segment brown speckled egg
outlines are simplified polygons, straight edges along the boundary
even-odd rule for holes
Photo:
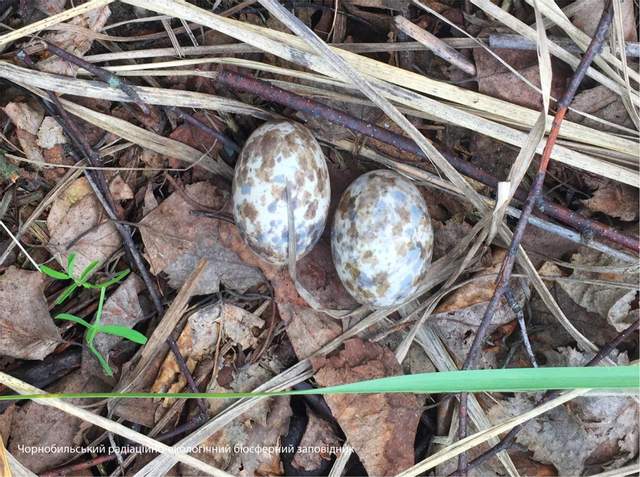
[[[394,172],[386,170],[376,170],[361,176],[350,185],[342,196],[335,214],[331,240],[334,263],[339,276],[346,289],[360,303],[377,307],[385,307],[402,304],[416,291],[425,275],[431,259],[433,244],[433,232],[427,206],[418,189],[407,179]]]
[[[243,237],[252,249],[263,258],[275,264],[287,263],[288,251],[288,213],[286,195],[287,182],[290,188],[296,237],[296,260],[306,254],[316,244],[324,229],[330,201],[330,185],[328,171],[321,147],[308,129],[298,124],[289,122],[269,122],[256,129],[247,140],[236,165],[233,186],[233,211],[236,223]]]

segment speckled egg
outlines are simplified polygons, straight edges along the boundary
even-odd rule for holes
[[[258,255],[274,264],[283,264],[287,262],[288,252],[288,213],[286,195],[287,182],[290,188],[296,237],[296,260],[308,253],[318,241],[324,229],[330,202],[330,184],[327,166],[320,146],[309,130],[303,126],[289,122],[269,122],[256,129],[248,139],[241,153],[235,169],[233,185],[233,210],[236,223],[244,239]]]
[[[433,232],[427,206],[420,192],[410,181],[391,171],[385,170],[376,170],[361,176],[352,183],[343,194],[336,210],[331,239],[333,259],[338,275],[348,292],[360,303],[377,307],[386,307],[400,304],[407,300],[417,289],[425,275],[431,259],[433,244]]]

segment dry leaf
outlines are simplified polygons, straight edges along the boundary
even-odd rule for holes
[[[500,248],[495,250],[491,255],[491,265],[475,273],[473,281],[457,289],[446,298],[435,310],[435,314],[457,311],[481,303],[487,303],[492,297],[495,290],[496,275],[500,270],[506,251]],[[512,285],[513,290],[520,287]]]
[[[50,16],[62,12],[66,3],[66,0],[36,0],[34,3],[34,7],[38,10]]]
[[[243,350],[256,346],[259,338],[253,333],[254,328],[261,329],[264,325],[264,321],[250,312],[231,304],[216,304],[205,307],[195,312],[188,318],[186,326],[177,341],[178,348],[185,359],[188,369],[192,372],[198,363],[205,357],[211,357],[219,340],[219,334],[222,329],[223,338],[227,338],[239,345]],[[152,387],[152,392],[180,392],[186,384],[173,354],[169,352],[162,365],[157,378]],[[171,400],[164,400],[165,406],[171,403]]]
[[[288,336],[296,355],[300,360],[308,357],[323,346],[337,337],[342,333],[342,327],[336,320],[321,312],[316,311],[306,306],[302,306],[292,303],[279,303],[278,307],[280,314],[286,325],[287,336]]]
[[[180,194],[175,192],[140,221],[141,236],[145,245],[145,252],[153,273],[165,272],[169,277],[170,286],[180,288],[197,263],[202,258],[207,258],[209,262],[202,278],[199,282],[196,294],[216,293],[221,283],[227,287],[241,292],[262,282],[263,278],[258,270],[244,263],[236,254],[220,243],[219,236],[220,221],[205,217],[195,216],[190,213],[198,207],[187,202]],[[205,181],[185,186],[185,193],[195,202],[209,208],[221,209],[229,195]]]
[[[33,135],[37,135],[41,124],[43,122],[44,114],[41,110],[34,108],[27,103],[21,102],[9,102],[3,109],[13,124],[19,129],[21,129]]]
[[[572,110],[584,112],[613,123],[633,129],[636,128],[628,113],[620,96],[605,86],[600,85],[583,91],[576,95],[572,103],[572,108],[567,114],[567,119],[594,128],[606,131],[619,132],[619,129],[586,117]]]
[[[253,333],[254,328],[258,330],[264,327],[264,320],[253,314],[239,307],[229,304],[223,304],[221,307],[221,312],[220,320],[223,326],[223,331],[225,336],[235,343],[239,344],[243,350],[255,347],[258,343],[258,337]]]
[[[110,182],[109,186],[113,199],[120,201],[125,200],[129,200],[134,198],[134,194],[128,184],[124,181],[120,175],[116,175]]]
[[[0,278],[0,354],[22,359],[39,360],[43,359],[53,351],[62,341],[61,337],[49,313],[47,303],[44,296],[44,276],[40,273],[9,267]]]
[[[14,415],[13,426],[10,436],[8,449],[19,461],[33,472],[40,473],[45,470],[61,465],[69,459],[78,455],[71,450],[76,446],[83,445],[83,421],[61,410],[45,406],[32,402],[28,402]],[[76,372],[61,379],[58,383],[47,389],[48,392],[56,393],[99,392],[108,390],[103,383],[87,376],[83,376],[81,372]],[[81,399],[69,399],[69,403],[81,406],[91,404],[91,400]],[[47,450],[54,446],[55,451]]]
[[[637,272],[613,272],[601,273],[575,269],[570,276],[573,281],[559,281],[558,285],[579,305],[587,310],[598,314],[603,317],[607,318],[612,307],[629,293],[629,289],[625,288],[584,283],[579,280],[603,280],[623,282],[631,284],[637,284],[639,280]],[[571,263],[576,266],[622,267],[623,263],[619,262],[607,255],[587,248],[582,248],[579,253],[574,254],[571,259]]]
[[[638,218],[640,206],[638,190],[630,186],[606,179],[596,178],[598,185],[591,198],[582,202],[592,211],[604,213],[612,217],[627,221],[633,221]]]
[[[414,464],[414,442],[420,415],[420,407],[414,395],[401,393],[393,394],[341,395],[329,395],[325,398],[334,416],[363,464],[369,475],[390,475],[398,473]],[[402,374],[401,368],[391,351],[376,344],[355,338],[345,342],[343,350],[330,357],[313,359],[312,364],[315,370],[315,379],[320,386],[330,386]]]
[[[61,26],[63,29],[45,34],[44,38],[59,47],[77,56],[81,57],[88,52],[93,43],[93,32],[98,32],[104,27],[111,13],[109,7],[105,6],[93,9],[82,15],[77,16],[68,21],[68,25],[91,31],[85,32],[81,32],[76,29],[64,30],[64,24]],[[69,76],[75,76],[78,67],[60,59],[56,56],[51,56],[37,63],[39,69],[51,73]]]
[[[590,37],[594,35],[605,4],[605,0],[583,0],[580,4],[575,14],[571,18],[574,25],[585,33]],[[635,20],[634,4],[633,0],[621,0],[622,8],[621,7],[623,21],[624,37],[626,41],[637,42],[637,26]]]
[[[65,144],[67,140],[61,125],[52,117],[48,116],[43,119],[37,133],[37,145],[44,149],[48,149],[60,144]]]
[[[263,400],[207,439],[201,444],[210,450],[202,449],[195,455],[200,459],[224,470],[233,475],[250,477],[264,475],[283,475],[283,469],[279,452],[268,448],[280,445],[281,438],[287,431],[291,414],[288,396]],[[250,391],[269,380],[275,373],[256,363],[244,367],[238,370],[229,388],[222,387],[215,380],[206,391],[210,392]],[[209,400],[211,416],[215,415],[234,401],[232,400]],[[180,465],[183,475],[194,475],[193,470]],[[281,365],[274,362],[271,366],[276,373],[281,369]],[[218,448],[216,453],[211,450]]]
[[[307,413],[308,420],[305,431],[298,445],[299,448],[312,448],[317,447],[332,448],[336,448],[340,446],[340,440],[335,433],[331,424],[325,420],[317,416],[312,410],[308,408]],[[292,462],[292,467],[306,471],[311,471],[320,468],[325,461],[331,459],[331,455],[318,452],[296,452]]]
[[[638,405],[633,398],[608,396],[573,399],[568,405],[556,408],[526,423],[516,438],[517,443],[529,449],[533,454],[534,460],[546,464],[553,464],[558,470],[558,475],[582,475],[589,465],[595,467],[589,474],[620,466],[638,456]],[[533,408],[541,395],[519,394],[512,398],[502,400],[489,411],[488,415],[494,423],[502,422],[505,418],[521,414]],[[550,366],[568,366],[583,365],[591,358],[571,348],[563,348],[558,352],[547,353]],[[618,357],[619,364],[625,364],[628,360],[624,357]]]
[[[74,276],[78,277],[87,266],[94,260],[102,264],[106,262],[108,258],[121,247],[121,238],[113,223],[108,220],[101,205],[93,193],[86,179],[81,177],[75,181],[56,198],[47,219],[47,224],[50,234],[48,249],[57,261],[66,269],[68,254],[72,252],[76,253],[74,269]]]
[[[473,55],[477,71],[479,92],[523,106],[539,111],[542,107],[542,95],[529,86],[508,69],[494,57],[482,48],[473,48]],[[519,50],[499,49],[494,51],[532,84],[540,88],[540,75],[536,51],[531,52]],[[554,64],[551,91],[552,97],[560,97],[565,86],[566,76],[562,70]]]
[[[101,325],[122,325],[131,328],[145,318],[138,299],[138,295],[145,287],[136,274],[130,274],[126,279],[105,302],[101,319]],[[124,339],[114,335],[102,333],[98,333],[95,338],[94,345],[101,355],[108,359],[109,353]],[[83,348],[82,367],[83,372],[102,379],[106,379],[103,369],[88,349]]]
[[[44,115],[42,111],[34,108],[26,103],[20,103],[10,102],[3,109],[12,122],[16,127],[16,136],[25,155],[28,159],[37,163],[43,163],[44,159],[40,148],[37,143],[37,134],[43,119]]]
[[[608,311],[607,318],[610,324],[619,332],[624,330],[640,318],[640,311],[638,308],[638,292],[635,290],[631,290],[620,298]]]

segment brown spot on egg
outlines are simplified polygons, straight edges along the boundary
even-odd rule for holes
[[[388,279],[388,274],[385,272],[381,272],[376,275],[373,280],[376,288],[376,292],[381,296],[385,294],[390,287]]]
[[[310,220],[315,217],[317,210],[318,206],[318,202],[319,201],[315,200],[309,204],[306,210],[305,215],[306,220]]]
[[[245,202],[241,205],[240,210],[241,214],[248,219],[254,222],[257,216],[257,210],[253,205],[248,202]]]

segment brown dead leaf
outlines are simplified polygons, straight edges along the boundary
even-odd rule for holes
[[[632,284],[637,284],[639,280],[637,272],[613,272],[601,273],[578,269],[575,269],[569,277],[576,281],[559,281],[558,285],[579,305],[591,312],[597,313],[602,317],[608,317],[610,311],[615,304],[629,293],[629,289],[598,284],[583,283],[579,280],[600,280],[617,281]],[[574,254],[571,259],[571,263],[577,266],[622,267],[623,263],[619,262],[607,255],[587,248],[582,248],[579,253]]]
[[[638,292],[635,290],[631,290],[614,303],[608,312],[607,317],[610,324],[619,332],[624,330],[640,318],[640,311],[637,306],[638,300]]]
[[[66,3],[66,0],[36,0],[34,3],[34,7],[38,10],[50,16],[62,12]]]
[[[342,333],[342,327],[336,320],[323,313],[314,310],[306,306],[302,306],[292,303],[282,303],[277,306],[281,317],[286,324],[287,335],[294,349],[296,355],[300,360],[308,357],[323,346],[334,339]]]
[[[597,188],[590,199],[582,201],[591,211],[604,213],[612,217],[620,219],[624,221],[633,221],[637,219],[639,215],[640,203],[637,189],[627,185],[615,181],[598,178],[591,182],[597,183]]]
[[[415,395],[402,394],[332,395],[324,397],[332,412],[363,464],[369,475],[393,475],[414,464],[414,442],[420,415],[420,408]],[[373,343],[355,338],[345,342],[343,350],[330,357],[312,359],[312,365],[316,371],[315,378],[320,386],[330,386],[402,374],[401,369],[393,353],[389,350]]]
[[[481,303],[488,302],[492,297],[495,290],[496,273],[500,270],[502,262],[506,254],[506,250],[498,248],[490,255],[491,265],[475,273],[474,276],[475,280],[457,289],[446,298],[435,310],[435,314],[450,312],[460,310]]]
[[[175,288],[180,288],[197,263],[202,258],[207,258],[209,262],[195,294],[216,293],[219,289],[220,283],[231,289],[243,291],[260,283],[263,279],[259,271],[242,260],[219,239],[221,223],[214,219],[192,215],[191,211],[197,209],[176,192],[170,196],[143,218],[140,224],[141,235],[145,246],[145,253],[153,274],[164,272],[169,276],[169,284]],[[209,208],[221,209],[228,199],[228,194],[205,181],[185,186],[185,193],[195,202]]]
[[[44,149],[48,149],[60,144],[65,144],[67,141],[62,128],[58,122],[53,117],[47,116],[42,121],[37,131],[37,145]]]
[[[638,455],[638,405],[633,398],[610,396],[602,396],[597,398],[578,398],[571,401],[568,405],[556,408],[526,423],[516,438],[517,443],[529,449],[536,461],[546,464],[553,464],[558,470],[559,475],[582,475],[587,466],[595,466],[595,472],[618,467]],[[523,393],[498,402],[487,414],[494,423],[502,422],[505,418],[521,414],[535,407],[538,396]],[[547,353],[549,366],[572,366],[583,365],[592,357],[570,348],[563,348],[558,352]],[[619,356],[618,364],[627,364],[626,356]]]
[[[101,205],[91,190],[86,178],[80,178],[75,181],[57,197],[53,204],[47,219],[47,224],[50,234],[48,249],[61,266],[66,268],[68,253],[76,252],[76,258],[74,268],[74,276],[79,276],[82,272],[92,261],[96,260],[100,263],[105,263],[108,258],[121,247],[121,238],[113,223],[107,219]]]
[[[25,102],[9,102],[3,109],[11,121],[16,127],[36,136],[44,117],[42,110],[36,108]]]
[[[605,4],[605,0],[584,0],[579,4],[579,8],[571,19],[575,26],[591,37],[594,35]],[[625,40],[633,42],[637,40],[637,27],[635,20],[634,4],[633,0],[621,0],[624,35]]]
[[[474,48],[473,55],[477,71],[479,92],[523,106],[539,111],[542,107],[542,98],[540,94],[521,80],[504,66],[495,58],[482,48]],[[531,52],[519,50],[499,49],[494,52],[512,66],[525,78],[531,83],[540,88],[540,76],[536,52]],[[560,97],[564,89],[566,77],[562,68],[558,68],[555,63],[552,63],[553,71],[551,90],[551,96]]]
[[[327,240],[322,239],[315,247],[296,264],[297,275],[302,284],[316,299],[322,307],[330,309],[351,309],[358,305],[345,289],[338,277],[332,262],[330,245]],[[273,287],[277,304],[294,304],[307,307],[307,303],[298,294],[286,268],[275,266],[261,259],[247,246],[234,224],[224,223],[219,226],[221,243],[236,253],[245,263],[259,268]]]
[[[219,340],[219,334],[222,329],[223,336],[229,339],[238,345],[244,350],[257,345],[258,339],[253,332],[254,328],[261,329],[264,325],[264,321],[260,318],[245,310],[234,305],[217,303],[205,307],[197,311],[188,318],[186,326],[177,341],[178,348],[185,359],[188,369],[192,372],[198,363],[205,357],[211,357]],[[180,392],[186,384],[173,354],[169,353],[165,359],[155,382],[151,388],[152,392]],[[164,400],[165,406],[171,403],[171,400]]]
[[[138,294],[145,288],[138,275],[130,274],[126,279],[105,302],[101,319],[101,325],[122,325],[131,328],[145,318],[138,299]],[[95,338],[94,345],[101,355],[108,359],[110,352],[124,339],[117,336],[103,333],[98,333]],[[84,347],[82,359],[82,372],[103,379],[107,379],[101,366],[88,349]]]
[[[220,150],[221,144],[209,134],[194,125],[185,122],[174,130],[169,136],[170,138],[189,145],[203,152],[211,155]],[[212,115],[199,112],[193,115],[194,118],[199,120],[213,129],[217,129],[223,125],[213,120]],[[176,163],[177,166],[180,167],[180,163]]]
[[[45,278],[41,273],[22,270],[12,266],[8,268],[0,278],[0,354],[22,359],[39,360],[43,359],[53,351],[62,341],[61,337],[49,313],[47,303],[43,294]]]
[[[490,275],[499,272],[506,251],[498,247],[490,256],[491,264],[486,268],[475,273],[474,277],[481,277],[457,289],[440,304],[429,319],[429,324],[438,334],[459,363],[463,362],[475,337],[475,333],[482,319],[487,303],[494,294],[496,275]],[[488,333],[490,335],[515,318],[511,308],[503,301],[498,308],[492,320]],[[522,280],[512,280],[512,290],[517,301],[522,305],[527,298]],[[497,366],[496,353],[482,353],[480,359],[482,363],[482,367],[493,368]]]
[[[99,32],[105,25],[111,13],[109,6],[105,6],[93,9],[84,14],[72,18],[68,23],[60,25],[60,30],[45,34],[45,39],[68,52],[81,57],[88,52],[94,42],[92,32]],[[50,56],[50,57],[38,62],[38,69],[48,72],[68,76],[75,76],[78,67],[60,59],[56,56]],[[69,25],[72,27],[65,30],[65,25]]]
[[[24,102],[10,102],[3,109],[12,122],[16,127],[16,136],[25,155],[28,159],[37,163],[43,163],[44,159],[40,148],[37,143],[37,134],[44,117],[44,113],[39,109],[35,108]]]
[[[129,200],[134,198],[133,192],[129,186],[122,178],[120,175],[116,175],[110,182],[110,190],[113,198],[118,201]]]
[[[27,402],[14,416],[13,425],[10,436],[8,449],[19,461],[33,472],[40,473],[45,470],[61,465],[70,458],[78,456],[71,449],[82,444],[83,421],[61,410],[31,402]],[[65,377],[46,390],[52,393],[65,392],[69,393],[86,392],[100,392],[109,390],[103,383],[87,376],[83,376],[81,372],[75,372]],[[70,403],[84,407],[92,402],[85,399],[69,399]],[[46,451],[52,447],[56,451]]]
[[[280,445],[281,436],[287,433],[291,411],[288,396],[263,400],[202,443],[208,450],[201,449],[196,457],[237,476],[283,475],[283,470],[279,452],[268,448]],[[277,372],[281,369],[281,365],[273,363],[268,366],[275,371],[269,370],[255,362],[238,370],[229,388],[222,387],[215,380],[209,385],[208,392],[250,391],[269,380]],[[215,415],[231,404],[234,400],[210,400],[210,415]],[[183,475],[193,475],[193,470],[180,465]],[[211,450],[218,449],[217,453]]]
[[[308,422],[304,433],[298,445],[299,448],[313,448],[315,447],[336,448],[340,446],[340,440],[329,422],[319,417],[311,410],[307,409]],[[324,461],[331,459],[331,455],[318,452],[296,452],[292,462],[293,467],[301,470],[310,471],[320,468]]]
[[[567,119],[594,128],[600,129],[606,131],[614,131],[618,133],[619,129],[606,125],[601,122],[586,117],[573,111],[574,110],[584,112],[613,123],[633,129],[635,129],[635,125],[629,115],[620,96],[606,87],[601,85],[583,91],[577,94],[572,104],[572,109],[567,114]]]

